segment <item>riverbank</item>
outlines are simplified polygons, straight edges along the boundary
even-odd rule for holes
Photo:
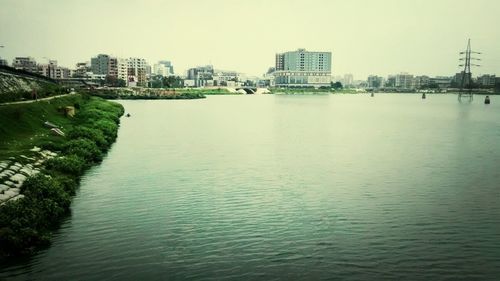
[[[323,95],[332,94],[351,94],[364,93],[359,91],[355,89],[337,89],[337,90],[329,88],[270,88],[270,93],[273,94],[297,95],[304,95],[325,94]]]
[[[0,142],[0,260],[11,256],[29,255],[39,248],[49,244],[52,232],[57,228],[63,218],[69,214],[71,198],[75,193],[80,178],[87,169],[102,161],[103,157],[116,139],[120,118],[124,111],[121,105],[95,97],[76,94],[49,100],[25,104],[5,105],[0,112],[0,134],[2,138]]]
[[[176,88],[168,89],[146,88],[101,88],[99,89],[90,90],[86,92],[91,95],[107,99],[121,99],[128,100],[145,99],[149,100],[172,99],[199,99],[206,98],[206,95],[237,95],[242,94],[237,92],[233,93],[224,88]]]

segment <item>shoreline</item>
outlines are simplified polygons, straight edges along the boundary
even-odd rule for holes
[[[8,158],[0,162],[0,183],[2,188],[0,194],[0,231],[0,261],[13,257],[29,256],[38,250],[49,245],[53,233],[70,213],[70,204],[79,184],[81,176],[91,167],[100,163],[116,139],[120,121],[125,109],[120,104],[94,97],[83,95],[74,95],[70,97],[61,97],[50,101],[25,104],[6,105],[1,113],[4,122],[17,119],[21,126],[29,124],[25,130],[13,128],[7,132],[6,137],[0,144],[0,157]],[[51,122],[62,125],[50,128],[38,118],[40,113],[44,113],[44,117],[56,120]],[[76,114],[72,115],[58,111],[61,104],[70,104]],[[26,134],[32,137],[26,140]],[[23,137],[23,141],[18,140]]]

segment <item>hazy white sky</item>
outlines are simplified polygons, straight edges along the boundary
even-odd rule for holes
[[[365,79],[370,74],[384,75],[408,71],[413,74],[450,75],[458,71],[458,52],[466,47],[467,38],[471,38],[473,48],[484,52],[482,69],[473,69],[474,74],[485,73],[500,73],[500,0],[324,0],[206,0],[46,0],[0,0],[0,46],[0,57],[7,58],[10,64],[14,56],[32,56],[44,63],[43,57],[58,60],[60,65],[72,67],[79,61],[87,61],[98,53],[107,53],[122,57],[144,57],[152,64],[159,60],[171,60],[177,72],[199,65],[212,63],[215,68],[240,71],[252,75],[259,75],[274,65],[274,53],[302,48],[333,52],[333,76],[352,72],[356,79]]]

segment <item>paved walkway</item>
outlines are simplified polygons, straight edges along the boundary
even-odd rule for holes
[[[49,100],[55,98],[67,96],[75,93],[76,92],[71,92],[71,93],[60,95],[43,98],[35,100],[31,100],[19,101],[14,102],[0,103],[0,106],[7,105],[19,104],[30,103],[34,102],[41,101]]]

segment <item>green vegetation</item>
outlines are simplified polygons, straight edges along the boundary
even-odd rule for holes
[[[298,95],[319,95],[324,94],[322,95],[331,94],[352,94],[359,93],[354,89],[342,88],[334,89],[336,88],[326,87],[315,88],[311,87],[300,87],[296,88],[290,87],[292,88],[271,88],[269,89],[272,95],[273,94]]]
[[[182,93],[187,94],[192,94],[211,95],[240,95],[240,93],[233,93],[229,91],[225,88],[185,88],[176,90]]]
[[[224,88],[181,88],[163,89],[141,88],[109,88],[105,89],[100,89],[85,92],[90,95],[108,99],[126,99],[131,100],[139,99],[143,100],[148,99],[199,99],[204,98],[208,95],[240,95],[240,93],[233,93]]]
[[[91,166],[102,161],[104,155],[116,138],[119,124],[119,117],[125,112],[121,105],[95,97],[73,95],[44,102],[3,106],[0,111],[1,124],[0,133],[7,137],[2,142],[2,151],[9,150],[18,153],[36,145],[57,152],[58,156],[45,162],[45,167],[40,174],[30,178],[22,185],[21,192],[25,197],[16,201],[10,201],[0,207],[0,257],[30,254],[39,247],[49,244],[52,231],[60,224],[62,218],[68,215],[71,198],[74,194],[81,176]],[[42,123],[47,119],[62,126],[62,130],[66,132],[66,137],[48,135]],[[74,118],[64,117],[59,108],[67,105],[71,105],[79,109]]]
[[[88,94],[106,99],[121,99],[134,100],[138,99],[143,100],[173,99],[200,99],[205,97],[202,93],[194,92],[189,92],[170,90],[158,90],[148,89],[138,93],[130,90],[106,89],[96,90],[87,92]]]
[[[61,127],[64,132],[71,127],[75,120],[67,118],[63,113],[64,106],[74,106],[76,109],[79,105],[88,102],[79,95],[70,95],[45,101],[40,101],[24,104],[0,105],[0,144],[0,159],[5,159],[11,156],[17,156],[26,152],[34,146],[41,146],[42,143],[48,143],[58,141],[61,137],[53,136],[47,128],[43,126],[44,122],[48,121]]]
[[[43,82],[39,81],[38,84],[40,88],[34,92],[32,91],[12,91],[0,94],[0,103],[19,101],[26,100],[30,100],[34,99],[34,93],[36,93],[36,97],[39,99],[52,96],[66,94],[68,90],[56,84],[48,82]]]

